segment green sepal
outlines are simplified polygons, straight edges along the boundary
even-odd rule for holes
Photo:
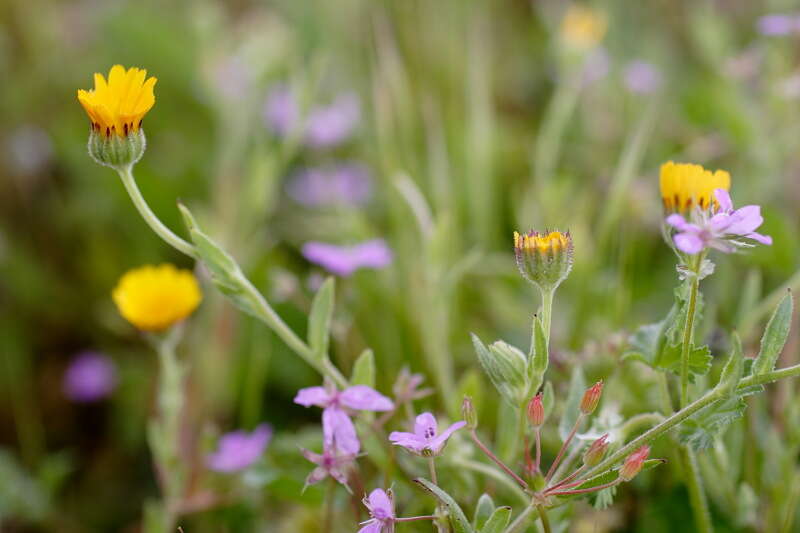
[[[350,382],[351,385],[365,385],[374,388],[376,375],[375,367],[374,352],[370,349],[365,349],[356,360],[353,366]]]

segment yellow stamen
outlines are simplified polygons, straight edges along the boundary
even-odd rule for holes
[[[109,72],[107,82],[102,74],[95,73],[94,78],[95,86],[93,90],[78,90],[77,97],[92,122],[92,128],[108,137],[113,133],[125,137],[131,132],[138,131],[143,117],[153,107],[155,100],[153,89],[157,79],[152,77],[146,79],[146,70],[133,67],[127,70],[120,65],[114,65]]]

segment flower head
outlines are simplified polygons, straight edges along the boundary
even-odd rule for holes
[[[409,451],[418,455],[429,457],[439,455],[452,434],[466,425],[465,421],[455,422],[439,435],[435,418],[431,413],[425,412],[416,417],[414,429],[414,433],[404,432],[393,432],[389,435],[389,439],[393,444],[401,446],[405,448]]]
[[[664,207],[667,212],[686,212],[695,207],[702,209],[708,209],[715,201],[713,194],[716,189],[722,189],[726,191],[730,189],[730,173],[719,169],[713,173],[696,164],[679,164],[669,161],[661,166],[660,173],[660,189]]]
[[[602,380],[596,383],[585,391],[584,395],[580,403],[580,410],[585,415],[589,415],[593,413],[597,406],[601,397],[603,388],[603,383]]]
[[[650,449],[647,445],[640,447],[640,448],[627,457],[623,465],[619,470],[619,477],[626,481],[632,480],[641,470],[645,461],[649,455]]]
[[[720,206],[715,210],[693,210],[689,222],[682,215],[674,213],[667,217],[666,222],[678,231],[673,238],[676,247],[683,252],[692,255],[696,254],[709,247],[728,253],[735,251],[740,248],[754,245],[739,239],[743,238],[767,245],[773,244],[771,237],[754,232],[763,222],[759,205],[750,205],[734,210],[729,193],[723,189],[716,189],[714,192],[716,205]]]
[[[588,7],[574,4],[568,8],[561,25],[561,35],[566,44],[578,50],[585,50],[590,49],[597,45],[604,37],[607,29],[607,19],[603,13],[594,10]]]
[[[323,444],[323,454],[319,454],[303,449],[302,452],[303,456],[317,466],[307,477],[305,483],[306,487],[320,482],[329,476],[348,488],[348,470],[355,459],[355,454],[344,453],[334,445],[330,444]]]
[[[363,502],[369,511],[371,519],[362,523],[363,526],[358,533],[377,533],[392,532],[396,518],[392,498],[391,491],[387,492],[382,489],[374,489],[368,496],[364,498]]]
[[[584,464],[588,467],[593,467],[600,463],[604,456],[609,445],[609,434],[605,434],[591,443],[588,449],[584,452],[583,459]]]
[[[388,266],[393,258],[392,251],[383,239],[374,239],[352,246],[341,246],[319,242],[307,242],[302,249],[303,256],[310,261],[320,265],[329,271],[343,277],[347,277],[360,268],[369,268],[378,269]]]
[[[121,315],[140,330],[147,331],[162,331],[189,316],[197,307],[202,299],[202,295],[196,279],[191,271],[178,269],[169,263],[158,266],[149,265],[131,270],[124,274],[112,292],[112,297]]]
[[[79,101],[84,108],[92,123],[92,129],[107,138],[113,135],[127,137],[129,133],[139,131],[144,115],[153,107],[155,100],[153,89],[157,80],[154,76],[146,79],[147,70],[132,67],[126,70],[122,65],[114,65],[109,71],[108,80],[100,73],[94,73],[94,82],[95,86],[93,90],[78,90],[77,95]]]
[[[573,241],[569,232],[564,233],[557,231],[542,233],[531,231],[526,234],[520,234],[514,231],[514,246],[516,262],[520,272],[524,277],[544,290],[556,288],[569,275],[573,261]]]
[[[533,427],[540,427],[544,422],[545,415],[542,397],[542,393],[538,393],[528,402],[527,409],[527,415],[530,422]]]
[[[106,397],[115,389],[117,382],[116,368],[112,360],[98,352],[82,352],[71,361],[63,379],[63,391],[70,400],[77,402],[93,402]]]
[[[240,471],[255,463],[260,457],[272,437],[272,428],[267,424],[261,424],[251,434],[244,431],[237,431],[226,434],[220,438],[217,451],[207,457],[207,464],[209,468],[217,472],[230,473]]]

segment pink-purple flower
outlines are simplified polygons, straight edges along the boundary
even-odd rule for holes
[[[311,109],[306,122],[305,140],[308,145],[315,148],[324,148],[334,146],[348,139],[360,121],[360,107],[358,99],[354,93],[341,94],[330,104],[326,106],[319,106]]]
[[[791,33],[800,31],[800,16],[787,14],[769,14],[759,18],[757,22],[758,31],[762,34],[768,36],[783,36]]]
[[[390,494],[383,490],[378,488],[373,490],[363,501],[370,513],[371,518],[361,524],[363,527],[359,529],[358,533],[393,533],[396,517],[393,502]]]
[[[272,428],[267,424],[260,424],[253,432],[237,431],[226,434],[221,437],[218,444],[218,449],[207,457],[207,464],[209,468],[217,472],[228,473],[238,472],[248,467],[257,461],[263,453],[272,436]]]
[[[324,167],[304,169],[294,174],[288,183],[286,188],[290,197],[301,205],[313,207],[336,205],[359,205],[364,203],[370,198],[372,186],[368,170],[361,164],[340,164],[329,168]]]
[[[401,446],[405,448],[409,451],[418,455],[429,457],[439,455],[442,451],[448,440],[453,433],[467,424],[463,421],[457,422],[451,425],[442,433],[438,433],[438,429],[437,422],[433,414],[426,412],[417,416],[415,421],[414,432],[393,432],[389,435],[389,439],[393,444]]]
[[[647,94],[655,92],[660,88],[662,81],[662,76],[660,71],[653,65],[645,61],[637,60],[628,64],[625,69],[624,76],[625,85],[630,92],[641,94]]]
[[[116,367],[111,359],[99,353],[88,351],[77,355],[71,362],[63,378],[63,392],[71,401],[83,403],[96,401],[104,398],[111,394],[117,385],[117,376]]]
[[[322,420],[324,445],[332,449],[335,447],[345,454],[356,455],[360,449],[360,444],[352,421],[346,410],[387,411],[394,409],[393,401],[367,386],[363,385],[356,385],[341,391],[330,385],[326,387],[319,386],[306,388],[299,390],[294,400],[295,403],[308,407],[314,405],[323,408]]]
[[[715,189],[714,193],[719,207],[715,210],[706,210],[694,209],[688,222],[681,214],[671,214],[665,221],[678,231],[673,238],[676,247],[683,252],[692,255],[696,254],[707,248],[713,248],[729,254],[740,248],[754,246],[750,242],[739,240],[745,239],[767,245],[773,244],[771,237],[760,234],[755,231],[764,222],[758,205],[748,205],[734,211],[729,193],[723,189]]]
[[[343,452],[333,444],[323,444],[323,454],[319,454],[303,449],[301,450],[304,457],[318,466],[307,476],[305,483],[306,487],[320,482],[329,476],[343,485],[349,490],[348,483],[348,471],[356,456],[353,454]]]
[[[293,93],[289,87],[285,85],[279,85],[269,93],[264,109],[264,117],[269,127],[277,134],[281,136],[287,136],[297,124],[300,118],[300,111],[299,106]]]
[[[306,243],[302,249],[303,256],[310,261],[319,265],[331,272],[346,278],[360,268],[380,269],[389,265],[394,257],[391,250],[383,239],[374,239],[351,246],[343,246],[314,241]]]

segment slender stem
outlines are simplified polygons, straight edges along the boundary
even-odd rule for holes
[[[530,501],[528,495],[515,483],[501,471],[494,468],[487,464],[467,459],[451,459],[450,461],[453,465],[462,467],[488,476],[496,480],[504,485],[519,498],[522,503],[527,505]]]
[[[506,529],[503,533],[513,533],[522,527],[527,524],[530,519],[534,518],[533,513],[540,514],[540,511],[537,505],[531,504],[522,511],[518,516]]]
[[[684,459],[685,471],[685,480],[689,493],[690,503],[692,507],[696,528],[699,533],[713,533],[714,529],[712,524],[708,506],[702,484],[702,481],[694,452],[686,446],[681,446],[681,453]]]
[[[685,407],[688,402],[688,385],[689,353],[692,342],[697,297],[699,285],[699,266],[702,261],[702,254],[698,256],[693,270],[694,274],[691,278],[690,283],[690,293],[683,338],[681,358],[681,377],[680,404],[681,408]]]
[[[541,463],[541,428],[537,426],[535,435],[536,439],[536,451],[534,467],[534,472],[539,472]]]
[[[325,502],[326,509],[325,512],[325,521],[323,531],[330,533],[334,530],[334,500],[336,484],[336,481],[331,477],[328,484],[328,490],[326,491]]]
[[[556,470],[565,452],[578,429],[584,417],[584,413],[580,413],[570,433],[564,442],[549,470],[545,478],[546,482],[549,482]]]
[[[548,517],[547,518],[546,510],[544,506],[539,503],[536,507],[538,511],[544,533],[551,533],[551,528]]]
[[[434,457],[428,457],[428,462],[431,479],[431,480],[433,484],[438,486],[437,471],[436,473],[435,461]]]
[[[548,492],[547,494],[551,496],[558,496],[573,495],[584,494],[598,491],[615,486],[621,482],[621,478],[617,478],[617,479],[611,482],[593,487],[589,487],[584,489],[580,489],[560,491]]]
[[[421,516],[401,518],[397,518],[393,521],[398,522],[408,522],[424,520],[432,520],[436,519],[436,516],[432,515],[424,515],[426,516]]]
[[[561,487],[567,484],[581,474],[585,469],[587,465],[583,465],[571,474],[557,483],[548,488],[545,492]]]
[[[193,246],[188,242],[179,237],[163,224],[151,209],[142,195],[132,173],[132,166],[130,165],[123,168],[117,169],[121,179],[129,195],[135,206],[145,221],[157,235],[173,247],[190,257],[197,258],[197,255]]]
[[[549,346],[551,327],[552,308],[555,289],[551,288],[552,289],[541,290],[542,306],[542,312],[541,314],[542,326],[549,351]],[[535,346],[535,342],[532,338],[532,346]],[[535,326],[534,328],[534,336],[535,334]]]
[[[784,378],[800,376],[800,364],[799,364],[772,371],[742,379],[739,383],[738,388],[741,389],[757,385],[760,385],[776,381]]]
[[[480,441],[474,428],[471,432],[471,436],[473,441],[483,453],[499,466],[502,470],[512,477],[523,489],[527,489],[528,487],[527,483],[504,463]]]

